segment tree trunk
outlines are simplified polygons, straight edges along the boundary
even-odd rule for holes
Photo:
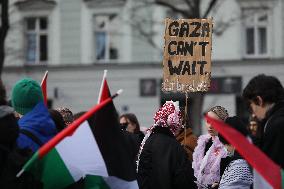
[[[215,5],[217,4],[218,0],[211,0],[209,1],[204,13],[201,13],[201,7],[200,7],[202,0],[183,0],[186,5],[187,5],[187,9],[182,9],[175,4],[174,1],[166,0],[154,0],[155,4],[166,7],[172,10],[173,11],[181,14],[183,18],[187,19],[200,18],[206,18]],[[206,93],[191,93],[190,96],[191,100],[189,100],[189,108],[188,112],[190,112],[189,120],[194,133],[197,135],[201,134],[201,120],[204,119],[202,110],[204,99],[204,94]]]
[[[5,53],[5,41],[9,27],[9,9],[8,11],[9,4],[9,0],[1,0],[1,4],[0,2],[1,8],[1,19],[0,36],[0,79],[2,75],[3,65],[4,67]]]
[[[204,94],[206,93],[196,93],[192,95],[192,103],[190,107],[192,108],[190,118],[191,116],[191,122],[193,131],[195,135],[200,135],[202,129],[201,120],[204,119],[203,116],[203,111],[202,113],[204,98]]]

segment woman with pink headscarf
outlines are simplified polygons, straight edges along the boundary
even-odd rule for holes
[[[143,140],[138,154],[137,163],[138,184],[140,189],[173,189],[196,188],[194,181],[193,170],[191,166],[191,162],[188,160],[187,155],[180,143],[176,140],[175,136],[181,128],[181,114],[178,105],[172,101],[168,101],[154,114],[154,124],[147,132]]]

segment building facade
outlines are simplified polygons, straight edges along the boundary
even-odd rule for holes
[[[153,122],[152,117],[154,113],[165,100],[173,99],[184,101],[184,94],[165,94],[160,91],[160,87],[162,75],[162,63],[163,35],[164,29],[163,20],[167,17],[178,17],[178,15],[161,6],[146,5],[137,0],[10,0],[10,19],[11,27],[6,43],[7,55],[3,75],[3,80],[9,92],[17,80],[24,76],[29,76],[40,81],[45,71],[49,69],[48,88],[48,96],[52,103],[53,107],[64,106],[70,107],[74,112],[86,110],[96,104],[103,71],[107,68],[110,88],[112,92],[122,88],[125,92],[114,102],[119,113],[132,112],[136,114],[142,126],[149,127]],[[230,114],[242,114],[244,108],[240,99],[241,90],[252,77],[261,73],[277,76],[284,84],[284,61],[284,0],[234,0],[228,1],[220,0],[212,10],[210,14],[214,21],[212,61],[212,90],[205,95],[202,108],[203,111],[214,105],[222,105],[228,108]],[[201,10],[205,10],[210,0],[203,0]],[[197,102],[193,93],[188,101],[192,104]],[[189,111],[194,115],[194,110]]]

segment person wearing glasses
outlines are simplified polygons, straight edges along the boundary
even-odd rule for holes
[[[119,121],[122,132],[123,135],[126,140],[130,151],[130,155],[133,160],[134,167],[136,164],[136,157],[138,153],[140,145],[143,139],[144,138],[144,134],[140,131],[140,127],[139,123],[135,115],[133,114],[127,113],[129,114],[124,114],[119,117]],[[143,136],[141,135],[140,137],[140,132],[143,134]]]
[[[140,142],[141,143],[145,135],[144,134],[140,129],[140,125],[136,116],[132,113],[127,113],[122,115],[121,115],[119,120],[122,130],[125,130],[131,133],[138,135]]]

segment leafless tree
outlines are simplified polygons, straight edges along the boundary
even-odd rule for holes
[[[188,19],[193,18],[207,18],[211,11],[221,2],[217,0],[210,0],[207,5],[206,9],[202,13],[201,6],[202,0],[139,0],[132,10],[134,15],[131,19],[135,21],[129,22],[132,26],[134,28],[138,31],[139,35],[153,47],[156,48],[160,46],[154,40],[153,36],[158,35],[154,30],[148,29],[144,26],[148,24],[151,25],[158,24],[162,23],[153,23],[156,21],[151,20],[147,20],[147,18],[137,16],[137,12],[143,8],[153,6],[160,6],[165,8],[176,15],[180,15],[180,18],[184,18]],[[200,126],[202,117],[202,110],[204,97],[204,93],[195,93],[193,94],[189,94],[189,98],[191,98],[188,108],[192,109],[191,110],[190,120],[191,126],[196,134],[200,134],[201,130]],[[161,47],[158,49],[162,49]]]
[[[0,38],[0,76],[1,78],[3,66],[5,57],[5,41],[9,28],[9,9],[8,11],[9,4],[9,0],[1,0],[0,5],[1,13]]]

